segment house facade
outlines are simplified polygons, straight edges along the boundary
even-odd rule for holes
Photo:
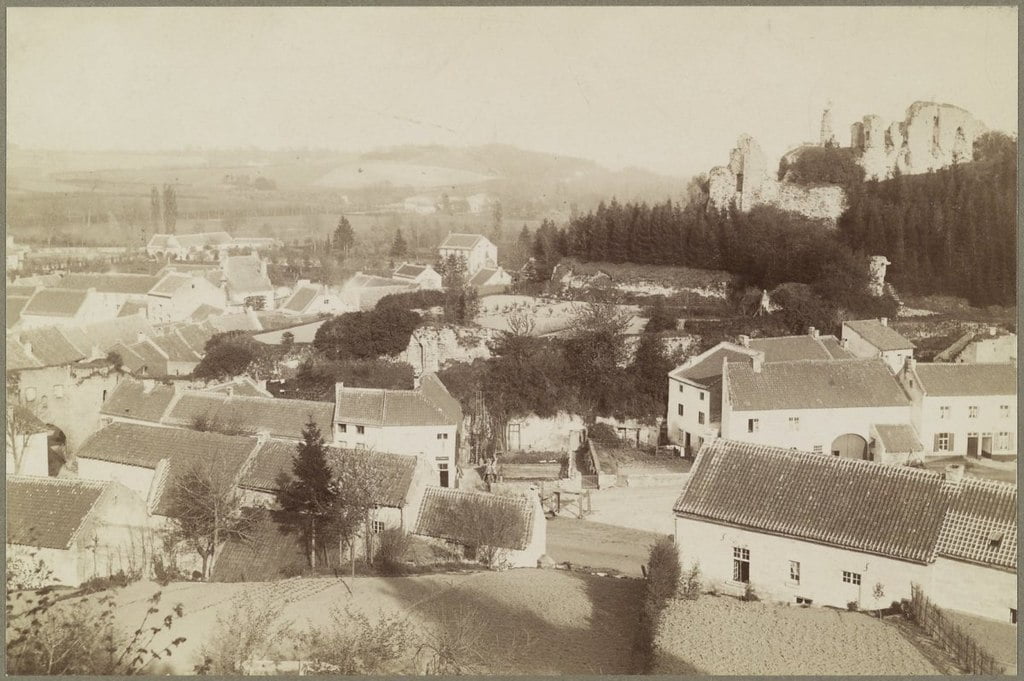
[[[973,363],[994,363],[1015,362],[1017,355],[1017,335],[995,327],[989,327],[986,331],[980,332],[969,331],[962,336],[948,348],[937,354],[934,359],[935,362]]]
[[[874,320],[856,320],[843,322],[842,339],[847,342],[848,349],[856,356],[862,358],[881,357],[893,373],[898,372],[908,358],[913,357],[915,347],[913,343],[890,327],[887,317]]]
[[[466,263],[466,276],[471,278],[481,269],[485,267],[493,268],[497,266],[497,247],[484,236],[477,234],[471,234],[449,233],[439,247],[438,251],[441,261],[451,256],[463,258]]]
[[[964,477],[962,467],[953,466],[945,473],[825,456],[775,447],[720,440],[704,445],[674,507],[676,540],[684,570],[697,563],[710,586],[741,596],[749,587],[762,598],[798,604],[879,609],[911,595],[911,584],[918,584],[937,605],[1007,622],[1016,614],[1016,486]]]
[[[421,265],[410,263],[404,263],[393,272],[393,278],[404,280],[417,284],[420,289],[429,290],[440,290],[442,287],[442,276],[430,265]]]
[[[1015,363],[970,364],[921,363],[909,358],[898,375],[898,380],[911,398],[913,423],[928,453],[946,456],[955,455],[1001,459],[1012,459],[1016,457],[1017,389],[1017,372]]]
[[[275,289],[267,274],[267,263],[256,253],[245,255],[223,256],[220,261],[226,286],[226,292],[228,309],[235,311],[245,309],[254,304],[261,305],[263,310],[273,310],[275,305]]]
[[[147,317],[155,324],[182,321],[187,320],[200,307],[205,305],[221,310],[226,309],[227,303],[225,290],[212,283],[205,277],[184,273],[167,272],[148,292],[146,298]]]
[[[473,276],[469,278],[467,285],[475,290],[481,296],[498,294],[506,292],[508,288],[513,282],[511,274],[500,267],[480,267]]]
[[[64,277],[60,283],[61,288],[84,291],[93,291],[103,310],[102,316],[108,318],[117,317],[126,305],[138,306],[145,310],[148,298],[148,292],[159,283],[160,279],[154,276],[139,274],[111,273],[106,274],[74,273]]]

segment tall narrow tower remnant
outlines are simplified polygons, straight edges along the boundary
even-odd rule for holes
[[[832,115],[831,110],[833,102],[829,101],[822,114],[820,134],[820,144],[824,147],[837,147],[838,143],[832,127]]]

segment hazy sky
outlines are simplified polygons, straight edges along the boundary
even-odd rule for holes
[[[496,142],[590,158],[615,168],[632,164],[682,176],[724,162],[739,133],[752,133],[772,160],[793,144],[817,138],[821,109],[831,98],[838,138],[848,144],[850,123],[870,112],[896,120],[915,99],[939,100],[964,106],[991,127],[1015,133],[1017,126],[1017,8],[606,8],[464,8],[20,8],[7,10],[8,141],[24,147],[95,149],[150,149],[254,146],[269,149],[306,146],[355,150],[409,143],[474,144]]]

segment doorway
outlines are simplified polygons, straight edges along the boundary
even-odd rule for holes
[[[450,487],[450,480],[449,476],[450,472],[448,463],[438,463],[439,479],[439,486],[445,488]]]
[[[508,425],[508,440],[507,445],[509,451],[517,451],[521,449],[521,441],[520,424],[513,423]]]
[[[832,455],[841,457],[864,460],[868,459],[867,441],[861,436],[853,433],[847,433],[836,438],[833,442],[831,448]]]
[[[993,438],[991,434],[984,434],[981,439],[981,457],[990,459],[992,458],[993,442]]]
[[[979,455],[979,435],[976,433],[969,433],[967,439],[967,456],[977,458]]]

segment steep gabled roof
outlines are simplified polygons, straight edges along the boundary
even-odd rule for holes
[[[723,342],[671,371],[668,375],[672,378],[708,388],[721,382],[721,378],[723,361],[749,361],[755,351],[731,343]]]
[[[6,300],[6,322],[8,330],[20,321],[21,316],[21,312],[29,300],[29,296],[13,296],[8,293]]]
[[[105,490],[115,483],[79,479],[25,476],[8,476],[6,482],[7,528],[7,543],[12,544],[64,550],[68,548],[91,513]]]
[[[28,353],[25,348],[20,345],[16,339],[10,335],[6,339],[6,352],[5,356],[6,372],[17,371],[21,370],[41,367],[43,365]]]
[[[300,313],[305,312],[314,301],[319,294],[320,290],[319,286],[298,286],[292,294],[280,308],[289,312]]]
[[[531,543],[534,507],[525,496],[509,496],[430,486],[424,491],[414,533],[456,542],[474,541],[463,528],[470,518],[495,514],[507,515],[511,522],[508,540],[496,541],[500,549],[523,550]]]
[[[912,350],[916,347],[912,342],[887,325],[876,319],[858,320],[846,321],[843,325],[850,328],[872,345],[881,351]]]
[[[924,450],[917,433],[913,426],[909,424],[874,424],[873,426],[887,451],[892,452],[920,452]]]
[[[57,366],[74,363],[84,359],[86,355],[78,350],[67,338],[59,327],[51,326],[24,329],[16,335],[24,348],[26,343],[31,345],[31,354],[44,366]]]
[[[172,272],[168,272],[148,291],[148,295],[168,298],[172,296],[182,287],[186,285],[191,281],[192,277],[186,274]]]
[[[188,343],[174,332],[171,331],[162,335],[155,336],[152,341],[167,357],[168,361],[185,363],[192,362],[198,363],[201,359],[201,355],[193,350]]]
[[[88,459],[152,469],[163,459],[187,458],[196,461],[227,461],[238,471],[241,464],[256,447],[256,437],[231,435],[180,428],[170,428],[138,424],[115,422],[96,432],[85,441],[76,453],[78,458]]]
[[[103,274],[80,273],[78,274],[69,274],[61,281],[61,287],[67,289],[86,290],[93,287],[98,293],[111,293],[137,295],[146,295],[158,282],[160,278],[149,275],[141,274],[115,273]]]
[[[914,368],[922,386],[928,396],[960,396],[1017,395],[1017,372],[1016,365],[1012,363],[917,363]]]
[[[189,426],[200,416],[207,419],[210,430],[225,430],[255,433],[267,432],[271,437],[301,439],[302,430],[311,417],[328,439],[332,431],[333,404],[326,402],[253,397],[194,391],[184,391],[164,420],[166,424]]]
[[[849,358],[854,356],[841,348],[837,339],[833,336],[820,336],[816,338],[809,335],[751,338],[749,342],[750,349],[760,351],[765,354],[764,362],[772,362],[802,360],[826,360],[839,358]]]
[[[53,317],[73,317],[77,315],[86,302],[89,291],[60,288],[44,288],[36,292],[22,309],[22,316],[31,315]]]
[[[810,360],[763,363],[757,372],[750,362],[733,362],[726,366],[726,380],[731,405],[735,411],[762,410],[847,408],[864,407],[896,407],[909,405],[910,401],[881,358],[839,360]]]
[[[487,240],[484,236],[477,234],[450,233],[441,244],[439,248],[444,249],[449,249],[470,250],[482,241]]]
[[[154,384],[148,391],[144,382],[124,377],[110,394],[100,409],[100,414],[105,416],[127,418],[158,423],[174,401],[178,394],[171,385]]]
[[[394,271],[394,276],[400,278],[405,278],[413,280],[431,268],[426,265],[421,265],[409,263],[404,263]]]
[[[483,267],[478,270],[470,279],[467,284],[468,285],[474,287],[485,286],[489,280],[499,272],[498,268]]]

